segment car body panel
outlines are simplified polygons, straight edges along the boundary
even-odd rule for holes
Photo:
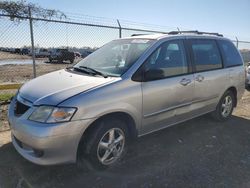
[[[143,107],[143,116],[142,123],[143,125],[142,130],[142,134],[153,131],[154,129],[158,129],[169,124],[173,123],[177,119],[176,115],[188,112],[193,100],[194,84],[193,74],[188,75],[178,76],[179,77],[168,78],[152,81],[142,83]],[[182,79],[188,79],[192,82],[188,84],[189,85],[184,86],[180,83]]]
[[[21,87],[19,94],[24,98],[28,100],[34,104],[32,105],[56,105],[65,100],[73,96],[104,84],[117,80],[117,78],[111,78],[96,77],[84,74],[77,74],[64,70],[58,70],[60,71],[53,72],[39,77],[28,82]]]
[[[8,112],[9,122],[12,134],[12,142],[14,146],[21,155],[34,163],[43,165],[58,164],[68,162],[75,162],[77,157],[77,150],[78,144],[84,131],[95,119],[91,119],[78,121],[65,122],[65,123],[46,124],[36,122],[32,122],[28,120],[28,118],[34,109],[30,108],[26,113],[19,117],[14,114],[15,101],[16,97],[12,101]],[[45,153],[42,157],[36,157],[32,149],[41,150]],[[22,143],[26,145],[26,148],[23,148],[18,145],[17,140]],[[28,145],[31,148],[27,148]]]
[[[198,111],[207,111],[208,105],[206,104],[210,102],[208,101],[215,101],[214,104],[213,108],[215,108],[220,99],[221,95],[222,94],[223,94],[230,85],[228,81],[229,77],[228,72],[223,69],[219,69],[217,70],[207,71],[194,74],[195,86],[194,95],[194,99],[193,103],[197,103],[194,105],[196,106]],[[204,77],[202,81],[198,81],[199,76],[200,77]],[[195,106],[194,109],[195,111]]]

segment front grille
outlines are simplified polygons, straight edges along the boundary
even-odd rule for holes
[[[21,115],[25,113],[30,107],[22,103],[17,100],[16,99],[15,110],[15,114],[17,115]]]

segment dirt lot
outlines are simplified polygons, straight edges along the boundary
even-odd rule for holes
[[[14,54],[5,52],[0,52],[0,84],[9,83],[22,83],[33,78],[33,66],[31,63],[31,56]],[[47,73],[65,68],[68,66],[73,66],[68,63],[70,62],[58,63],[50,63],[48,62],[48,58],[36,58],[36,70],[37,76],[39,76]],[[76,64],[78,62],[82,59],[78,58],[74,60]],[[11,63],[9,64],[5,64],[6,62]],[[5,63],[3,64],[1,66],[1,63]],[[29,64],[26,63],[29,62]]]
[[[25,64],[23,65],[4,65],[0,66],[0,83],[22,83],[33,78],[33,69],[32,65]],[[42,75],[47,73],[65,68],[69,65],[67,64],[56,64],[45,63],[41,64],[37,64],[36,67],[37,76]],[[17,74],[18,71],[18,76]]]
[[[0,50],[0,60],[16,59],[31,59],[31,56],[26,55],[22,55],[6,52],[1,52]]]
[[[128,153],[123,160],[121,160],[117,166],[102,172],[94,172],[78,168],[74,165],[69,165],[51,166],[47,167],[35,165],[22,158],[15,150],[10,142],[10,133],[7,126],[0,131],[0,187],[43,187],[47,188],[56,187],[130,187],[212,187],[250,187],[250,92],[246,91],[243,98],[234,112],[233,118],[226,122],[222,123],[213,122],[208,115],[180,124],[141,138],[131,146]],[[7,118],[3,118],[0,122],[4,122]],[[5,110],[2,115],[6,114]]]

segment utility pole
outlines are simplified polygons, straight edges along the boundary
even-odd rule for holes
[[[122,38],[122,30],[119,20],[117,18],[117,22],[119,27],[119,38]]]
[[[239,42],[237,37],[235,37],[236,39],[236,45],[238,49],[238,46]]]
[[[32,55],[33,67],[33,78],[36,78],[36,71],[35,60],[35,56],[34,41],[33,29],[33,25],[32,21],[33,22],[31,14],[31,10],[29,6],[29,20],[30,28],[31,44],[31,48],[32,46],[31,51]]]

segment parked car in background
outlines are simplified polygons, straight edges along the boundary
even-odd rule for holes
[[[82,55],[78,52],[74,52],[75,58],[80,58],[81,56]]]
[[[13,53],[15,53],[16,48],[8,48],[8,52]]]
[[[47,49],[43,48],[38,48],[40,49],[36,49],[35,52],[35,57],[43,57],[43,58],[51,56],[50,55],[50,53]]]
[[[81,57],[84,58],[91,54],[92,53],[94,52],[87,50],[86,50],[81,53]]]
[[[21,53],[21,49],[19,48],[15,48],[14,53],[19,54]]]
[[[67,51],[69,50],[67,49],[52,49],[52,50],[49,56],[49,62],[51,62],[51,63],[55,61],[60,62],[58,63],[63,63],[65,61],[70,61],[70,63],[73,63],[75,58],[75,56],[74,52]]]
[[[209,113],[218,121],[225,121],[230,118],[233,110],[244,93],[245,85],[245,78],[243,61],[237,49],[231,41],[218,34],[199,32],[188,32],[184,34],[178,31],[167,34],[145,35],[115,40],[105,45],[72,67],[47,74],[37,78],[24,84],[13,99],[9,107],[8,116],[12,133],[12,142],[17,151],[25,158],[34,163],[45,165],[49,165],[61,163],[88,161],[95,168],[101,169],[111,166],[121,157],[129,143],[133,139],[193,118]],[[68,53],[65,49],[61,51]]]
[[[250,89],[250,62],[248,62],[246,68],[246,88],[249,89]]]
[[[50,53],[47,49],[43,48],[36,48],[34,49],[35,57],[40,58],[45,57],[49,57]],[[32,50],[30,50],[29,53],[30,56],[32,56]]]
[[[21,54],[24,55],[28,55],[30,53],[30,49],[28,48],[22,48],[21,50]]]

